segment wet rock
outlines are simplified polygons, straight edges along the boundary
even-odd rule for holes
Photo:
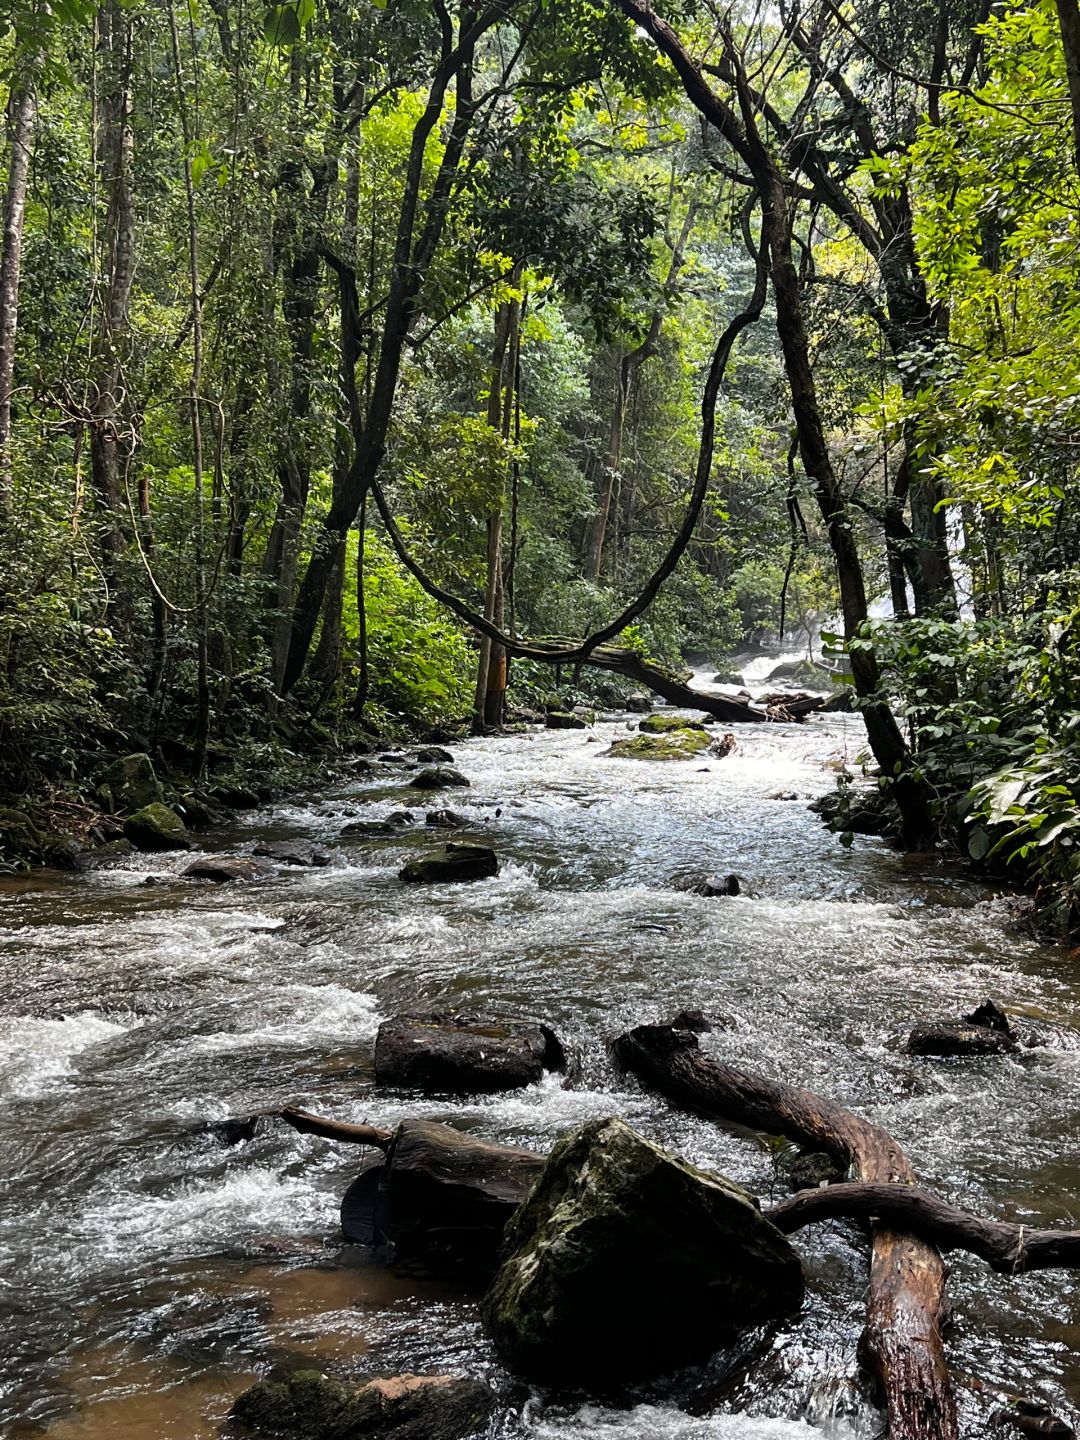
[[[343,826],[340,832],[342,837],[350,837],[365,836],[371,838],[384,838],[397,834],[416,821],[411,811],[395,811],[383,818],[353,821]]]
[[[653,709],[652,697],[643,691],[635,691],[626,698],[624,708],[631,713],[647,714]]]
[[[820,713],[827,714],[834,713],[851,713],[854,709],[854,691],[847,687],[827,697],[820,709]]]
[[[911,1031],[906,1048],[911,1055],[945,1057],[997,1055],[1016,1052],[1020,1047],[1012,1036],[985,1026],[959,1023],[939,1023],[917,1026]]]
[[[990,1414],[990,1422],[997,1430],[1006,1434],[1038,1437],[1043,1436],[1056,1437],[1056,1440],[1076,1440],[1076,1431],[1042,1402],[1019,1397],[997,1408]]]
[[[710,876],[690,876],[677,879],[672,886],[677,890],[706,897],[737,896],[743,891],[740,879],[736,874],[722,875],[718,873]]]
[[[558,1037],[545,1025],[523,1020],[504,1020],[465,1014],[401,1014],[383,1023],[378,1029],[374,1055],[375,1083],[439,1094],[495,1093],[537,1083],[546,1071],[565,1068],[565,1055]]]
[[[726,1178],[700,1171],[632,1131],[621,1119],[592,1120],[557,1144],[533,1190],[507,1226],[503,1262],[483,1303],[484,1317],[499,1349],[511,1364],[537,1379],[595,1384],[647,1376],[706,1357],[745,1329],[797,1311],[803,1296],[803,1269],[791,1245],[761,1214],[751,1197]]]
[[[284,1437],[288,1440],[399,1440],[464,1440],[484,1429],[494,1407],[493,1393],[479,1381],[446,1375],[427,1376],[403,1375],[372,1380],[359,1388],[346,1387],[312,1370],[299,1370],[283,1379],[260,1381],[238,1397],[231,1412],[232,1420],[252,1434]]]
[[[214,787],[213,798],[226,807],[239,810],[257,808],[261,802],[260,793],[254,788],[240,784],[231,785],[227,784],[222,784]]]
[[[140,851],[152,852],[191,849],[191,842],[187,830],[180,818],[168,807],[161,803],[154,803],[138,811],[124,822],[124,836]]]
[[[557,730],[583,729],[588,728],[588,721],[582,716],[567,710],[553,710],[546,713],[545,721],[546,728]]]
[[[266,1115],[254,1114],[249,1116],[231,1117],[222,1120],[210,1121],[198,1125],[191,1131],[191,1135],[211,1138],[225,1145],[231,1146],[253,1140],[259,1132],[265,1129],[267,1124]]]
[[[797,801],[799,797],[797,792],[792,790],[779,790],[769,794],[766,798],[770,800],[788,802]]]
[[[402,753],[396,752],[384,752],[379,755],[379,759],[381,763],[389,765],[403,765],[407,763],[408,757]]]
[[[468,824],[467,818],[459,813],[447,808],[442,808],[427,812],[425,825],[436,828],[461,828]]]
[[[969,1025],[985,1027],[1015,1039],[1015,1035],[1013,1031],[1008,1017],[991,999],[984,1001],[972,1014],[963,1017],[965,1024]]]
[[[734,1029],[736,1024],[730,1016],[719,1014],[709,1015],[699,1009],[686,1009],[679,1012],[670,1022],[672,1028],[686,1030],[700,1034]]]
[[[441,855],[433,854],[408,862],[399,873],[399,878],[408,883],[448,883],[472,881],[496,876],[499,872],[499,861],[495,852],[487,847],[462,843],[448,842]]]
[[[99,789],[99,797],[104,803],[102,808],[130,813],[141,810],[150,805],[163,802],[164,794],[150,758],[147,754],[139,752],[123,757],[112,764],[102,777]]]
[[[181,797],[178,804],[183,813],[185,824],[190,828],[199,830],[212,828],[226,823],[228,816],[226,809],[215,805],[198,795],[188,794]]]
[[[454,756],[444,748],[436,746],[430,746],[418,749],[414,753],[414,758],[422,764],[427,765],[453,764]]]
[[[445,788],[468,787],[471,782],[458,770],[450,766],[426,767],[409,781],[410,787],[425,790],[432,790]]]
[[[86,853],[87,859],[93,861],[124,857],[134,853],[135,849],[131,841],[123,837],[103,842]]]
[[[640,733],[624,738],[616,739],[604,754],[612,758],[661,761],[687,760],[699,755],[708,748],[709,738],[703,727],[699,729],[679,727],[662,734]]]
[[[206,880],[218,883],[226,883],[239,881],[248,882],[265,877],[269,872],[269,867],[252,857],[224,856],[201,856],[184,867],[180,873],[185,878]]]
[[[713,675],[711,681],[712,685],[731,686],[740,686],[744,683],[741,670],[732,665],[720,669]]]
[[[256,856],[269,858],[283,864],[303,868],[324,867],[330,864],[331,858],[327,853],[316,849],[311,845],[301,841],[279,840],[281,841],[263,841],[255,846],[254,852]]]
[[[705,731],[704,722],[679,715],[651,714],[640,722],[639,734],[666,735],[674,732],[689,731]]]
[[[724,758],[733,753],[739,748],[734,733],[728,732],[710,745],[708,754],[720,758]]]
[[[844,1180],[846,1172],[826,1153],[812,1151],[800,1154],[794,1158],[784,1171],[784,1178],[793,1191],[819,1188],[823,1185],[833,1184]]]
[[[398,810],[391,812],[386,817],[386,823],[391,826],[400,828],[417,824],[417,817],[412,811],[406,810]]]

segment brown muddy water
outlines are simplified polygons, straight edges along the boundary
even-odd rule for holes
[[[606,760],[602,751],[627,723],[624,716],[586,732],[536,732],[453,747],[473,787],[449,798],[504,859],[499,878],[460,887],[405,887],[395,877],[404,859],[435,840],[421,832],[386,841],[340,838],[343,824],[415,803],[403,767],[390,765],[310,799],[255,814],[205,847],[243,851],[263,837],[309,836],[333,853],[330,867],[215,889],[173,879],[178,857],[138,856],[88,875],[23,879],[0,887],[0,1432],[17,1440],[213,1440],[236,1392],[272,1366],[305,1357],[347,1379],[403,1371],[459,1371],[491,1379],[503,1399],[491,1434],[535,1440],[852,1440],[877,1434],[879,1418],[857,1389],[855,1355],[866,1281],[865,1249],[847,1226],[824,1224],[796,1238],[811,1277],[804,1313],[774,1336],[755,1375],[724,1393],[711,1387],[727,1360],[669,1390],[643,1390],[626,1409],[528,1391],[503,1372],[480,1330],[474,1297],[444,1285],[394,1277],[339,1241],[337,1205],[359,1161],[356,1151],[272,1125],[234,1148],[197,1131],[205,1122],[294,1103],[341,1118],[392,1124],[406,1115],[435,1115],[492,1138],[548,1149],[561,1132],[591,1117],[612,1114],[767,1198],[776,1183],[768,1150],[668,1107],[610,1069],[603,1042],[623,1028],[693,1006],[733,1015],[736,1029],[706,1039],[729,1059],[823,1091],[889,1128],[907,1148],[924,1183],[962,1206],[1033,1225],[1080,1223],[1076,1158],[1080,1113],[1080,984],[1071,954],[1019,935],[1003,902],[940,860],[907,861],[872,839],[845,851],[803,804],[772,797],[821,794],[864,743],[856,717],[742,729],[734,757],[669,764]],[[986,1404],[995,1390],[1038,1397],[1075,1420],[1080,1404],[1080,1289],[1067,1272],[1003,1278],[960,1256],[952,1261],[950,1363],[981,1387],[963,1400],[965,1435],[985,1435]],[[576,1060],[573,1080],[453,1104],[372,1090],[371,1049],[379,1019],[401,1009],[460,1007],[543,1016],[559,1030]],[[909,1059],[899,1047],[913,1022],[962,1014],[992,995],[1036,1042],[1019,1057],[947,1062]],[[706,900],[672,888],[678,875],[702,870],[740,873],[747,894]]]

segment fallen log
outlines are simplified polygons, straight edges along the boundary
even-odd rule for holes
[[[671,672],[647,660],[636,651],[613,645],[601,645],[591,651],[582,663],[619,674],[658,694],[673,706],[697,710],[730,723],[764,722],[769,718],[765,711],[727,696],[709,694],[695,690]],[[530,641],[532,649],[546,651],[555,657],[566,648],[567,642],[558,640]]]
[[[528,1150],[478,1139],[437,1121],[404,1120],[392,1134],[383,1164],[366,1167],[348,1189],[341,1204],[342,1226],[346,1238],[358,1244],[392,1245],[396,1264],[437,1274],[457,1270],[485,1276],[494,1272],[504,1227],[531,1188],[547,1157]]]
[[[334,1121],[310,1113],[295,1107],[285,1107],[274,1114],[300,1133],[311,1134],[331,1140],[372,1146],[385,1151],[391,1142],[393,1132],[366,1124],[356,1124]]]
[[[712,1060],[701,1052],[696,1033],[655,1025],[638,1027],[617,1038],[612,1047],[617,1063],[669,1098],[697,1112],[753,1129],[779,1134],[830,1154],[864,1181],[912,1185],[915,1174],[902,1148],[883,1130],[813,1092],[774,1081]],[[944,1307],[944,1266],[937,1250],[911,1233],[875,1224],[866,1320],[860,1343],[860,1358],[877,1385],[887,1413],[889,1440],[956,1440],[958,1429],[955,1402],[945,1360],[941,1330]]]
[[[880,1221],[915,1233],[941,1251],[960,1249],[978,1256],[998,1273],[1011,1274],[1051,1268],[1080,1268],[1080,1231],[1040,1230],[1021,1225],[984,1219],[954,1206],[915,1185],[888,1183],[843,1183],[802,1191],[766,1211],[766,1217],[786,1235],[822,1219],[845,1218]]]

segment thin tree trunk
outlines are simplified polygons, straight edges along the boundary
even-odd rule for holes
[[[1080,175],[1080,7],[1075,0],[1055,0],[1064,54],[1071,111],[1075,164]]]
[[[37,118],[37,60],[24,70],[12,91],[9,102],[9,121],[11,133],[11,148],[3,212],[3,252],[0,258],[0,515],[10,505],[12,478],[11,436],[11,405],[16,355],[23,236],[31,157]]]

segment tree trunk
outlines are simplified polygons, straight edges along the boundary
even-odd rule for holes
[[[1075,0],[1055,0],[1064,54],[1071,112],[1074,152],[1077,173],[1080,174],[1080,7]]]
[[[512,351],[517,301],[507,301],[496,311],[487,410],[487,424],[505,439],[509,430],[509,388],[506,382],[507,356]],[[479,647],[472,731],[480,734],[485,728],[501,724],[501,696],[505,688],[505,651],[488,636],[482,636]],[[502,540],[504,497],[503,475],[500,468],[497,502],[487,519],[487,537],[484,617],[490,623],[502,628]],[[518,283],[520,270],[516,266],[510,283]]]
[[[11,135],[11,149],[3,207],[3,252],[0,258],[0,514],[4,513],[10,504],[12,479],[11,434],[11,405],[16,354],[23,236],[31,155],[37,118],[36,74],[38,63],[35,58],[26,68],[12,89],[8,106]]]
[[[91,430],[91,468],[97,505],[102,521],[102,569],[110,591],[109,612],[123,622],[129,612],[129,597],[120,593],[119,560],[128,546],[123,521],[124,504],[121,453],[126,447],[120,433],[122,403],[125,397],[124,361],[121,348],[128,334],[129,305],[135,267],[134,134],[132,119],[132,38],[129,14],[114,0],[99,12],[99,52],[105,81],[98,140],[102,178],[106,194],[104,299],[97,339]]]
[[[619,1064],[677,1103],[737,1125],[784,1136],[828,1153],[842,1165],[854,1167],[863,1181],[914,1184],[914,1173],[902,1149],[886,1132],[819,1095],[708,1059],[700,1050],[696,1034],[666,1026],[641,1026],[617,1038],[612,1049]],[[945,1270],[937,1250],[902,1228],[896,1230],[875,1224],[866,1321],[860,1345],[860,1357],[880,1388],[887,1409],[889,1440],[957,1440],[957,1417],[942,1344]]]

